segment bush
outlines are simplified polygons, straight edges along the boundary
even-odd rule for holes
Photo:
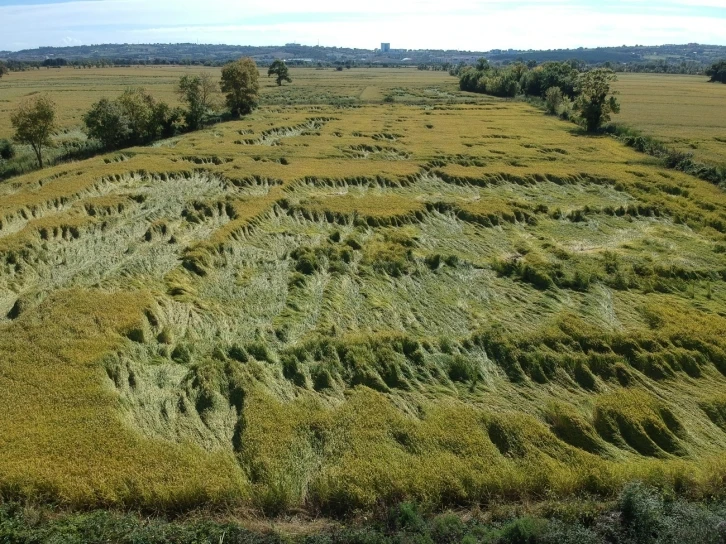
[[[403,502],[390,510],[388,518],[388,524],[390,528],[395,531],[420,532],[425,532],[426,525],[417,505],[410,502]]]
[[[466,527],[459,517],[453,514],[444,514],[435,518],[431,523],[431,536],[434,542],[442,544],[456,544],[462,541],[466,531]]]
[[[5,159],[3,160],[8,160],[12,159],[15,155],[15,150],[11,142],[5,139],[0,139],[0,158]]]
[[[644,544],[651,542],[658,542],[658,534],[662,526],[663,502],[657,491],[646,487],[640,483],[636,482],[627,486],[623,491],[619,500],[622,522],[626,531],[636,542]]]
[[[513,521],[502,529],[499,541],[503,544],[536,544],[542,540],[548,525],[546,520],[526,517]]]

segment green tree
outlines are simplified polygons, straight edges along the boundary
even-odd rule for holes
[[[185,75],[180,78],[176,91],[182,101],[186,103],[188,107],[185,116],[187,127],[192,130],[196,130],[202,126],[206,114],[213,108],[214,100],[214,96],[217,89],[216,84],[208,73],[201,73],[198,75]]]
[[[579,76],[576,89],[577,95],[573,108],[578,112],[580,122],[588,132],[594,132],[610,120],[611,114],[620,112],[620,105],[610,88],[610,84],[618,79],[612,70],[600,68],[584,73]]]
[[[250,58],[242,58],[223,66],[222,73],[221,89],[226,95],[226,102],[232,114],[238,116],[250,113],[256,107],[258,98],[259,88],[259,73],[255,62]]]
[[[547,112],[553,115],[557,114],[560,107],[564,101],[564,96],[562,90],[558,87],[550,87],[545,94],[545,104]]]
[[[123,110],[119,104],[106,98],[102,98],[99,102],[95,103],[88,112],[84,115],[83,119],[86,126],[86,132],[88,137],[99,141],[106,149],[113,149],[121,147],[129,140],[131,133],[130,123]]]
[[[547,62],[522,74],[520,81],[522,90],[526,95],[544,97],[547,90],[552,87],[557,87],[561,89],[564,95],[572,98],[575,94],[575,88],[578,76],[578,70],[572,67],[569,63],[563,62]]]
[[[490,64],[488,60],[484,58],[479,58],[477,61],[475,68],[479,71],[485,71],[489,70],[490,66]]]
[[[51,136],[57,128],[55,119],[56,113],[55,103],[46,95],[41,95],[23,101],[11,115],[11,122],[15,131],[14,140],[19,143],[30,145],[36,155],[39,167],[43,168],[43,149],[52,146]]]
[[[105,148],[110,149],[146,144],[161,137],[168,137],[174,134],[177,122],[183,113],[178,110],[170,108],[167,103],[155,101],[154,97],[141,88],[127,90],[118,98],[112,101],[105,98],[94,104],[84,117],[88,137],[100,141]]]
[[[284,81],[293,82],[289,75],[289,70],[286,64],[281,59],[276,59],[271,65],[268,70],[268,77],[275,75],[278,86],[282,85]]]
[[[154,97],[142,88],[127,89],[116,101],[126,117],[131,131],[129,141],[130,145],[143,145],[163,136],[170,136],[170,128],[173,128],[175,110],[170,109],[166,103],[156,101]]]
[[[722,60],[714,64],[705,71],[706,75],[710,77],[710,82],[717,82],[726,83],[726,60]]]
[[[8,73],[8,69],[7,65],[4,62],[0,61],[0,78],[4,75]]]

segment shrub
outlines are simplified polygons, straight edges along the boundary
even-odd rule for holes
[[[511,522],[502,529],[499,540],[503,544],[536,544],[541,541],[546,531],[548,525],[546,520],[536,518],[524,517]]]
[[[464,537],[466,531],[466,527],[459,517],[453,514],[445,514],[435,517],[431,523],[430,533],[434,542],[442,544],[457,544],[461,542]]]
[[[420,532],[424,532],[426,528],[426,524],[420,512],[419,508],[415,503],[409,502],[403,502],[389,510],[388,523],[389,527],[395,531]]]
[[[636,542],[644,544],[651,542],[658,542],[658,534],[662,527],[663,501],[656,491],[643,485],[637,481],[626,487],[621,494],[619,501],[622,522],[626,531]]]
[[[5,139],[0,139],[0,158],[5,159],[3,160],[8,160],[12,159],[15,155],[15,150],[11,142]]]

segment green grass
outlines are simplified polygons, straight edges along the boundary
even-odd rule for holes
[[[722,498],[726,441],[723,388],[726,383],[726,198],[717,186],[668,168],[608,137],[589,137],[523,103],[485,99],[474,101],[442,80],[447,96],[430,92],[433,76],[408,72],[313,73],[300,72],[301,85],[266,89],[266,100],[331,86],[343,97],[364,83],[356,109],[322,105],[266,105],[246,118],[173,139],[15,177],[0,184],[0,409],[1,436],[0,489],[4,497],[55,503],[67,508],[114,507],[171,512],[228,507],[273,517],[301,511],[311,515],[362,516],[411,500],[435,511],[589,497],[610,502],[633,479],[690,499]],[[536,531],[540,521],[521,521],[505,531]],[[393,105],[374,97],[395,94]]]
[[[726,511],[723,502],[702,503],[676,499],[640,483],[634,483],[623,489],[615,501],[602,502],[587,498],[577,501],[556,502],[548,501],[523,505],[495,505],[488,511],[433,513],[427,505],[405,502],[380,510],[371,518],[350,519],[345,526],[322,520],[304,523],[299,519],[280,520],[271,527],[263,527],[254,519],[227,518],[205,519],[200,515],[171,520],[160,517],[145,519],[133,514],[103,511],[73,513],[11,502],[0,506],[0,538],[14,542],[60,541],[69,543],[136,542],[182,543],[219,542],[268,544],[291,543],[319,544],[360,542],[380,544],[419,542],[434,544],[472,543],[503,544],[533,543],[592,544],[616,541],[662,543],[690,540],[718,543]]]

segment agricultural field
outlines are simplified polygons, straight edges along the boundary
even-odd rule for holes
[[[150,91],[156,98],[173,106],[180,105],[174,89],[182,75],[206,72],[218,79],[222,73],[220,68],[168,66],[139,66],[127,68],[105,68],[79,69],[67,68],[34,70],[23,72],[14,72],[0,80],[0,138],[11,138],[10,112],[25,97],[47,92],[59,106],[59,124],[65,133],[62,137],[76,136],[81,138],[82,118],[92,105],[103,97],[114,98],[130,87],[143,87]],[[260,79],[262,104],[358,104],[368,102],[380,102],[389,94],[398,100],[439,101],[443,99],[459,99],[457,80],[444,72],[431,72],[419,71],[414,68],[398,69],[346,69],[342,73],[329,68],[323,70],[292,68],[290,72],[295,85],[278,87],[273,78],[268,78],[263,68]],[[478,98],[467,97],[466,101]]]
[[[0,183],[0,462],[0,496],[51,502],[71,508],[112,507],[176,513],[198,508],[236,508],[270,517],[291,512],[338,517],[412,500],[437,510],[589,496],[611,499],[630,481],[639,480],[693,499],[722,497],[726,466],[726,203],[722,188],[661,166],[609,137],[595,137],[523,103],[458,93],[455,77],[413,71],[367,72],[372,81],[358,80],[355,71],[317,73],[310,70],[282,89],[265,85],[263,106],[246,118],[161,142],[49,168]],[[356,99],[353,103],[296,105],[318,92]],[[99,83],[84,101],[129,84],[123,77],[108,83]],[[179,72],[155,69],[169,90]],[[381,103],[391,93],[400,103]]]
[[[621,112],[614,120],[635,127],[650,136],[655,137],[678,150],[692,153],[697,161],[718,165],[726,165],[726,85],[708,83],[708,78],[703,76],[649,74],[618,74],[619,81],[614,86],[620,92]]]

